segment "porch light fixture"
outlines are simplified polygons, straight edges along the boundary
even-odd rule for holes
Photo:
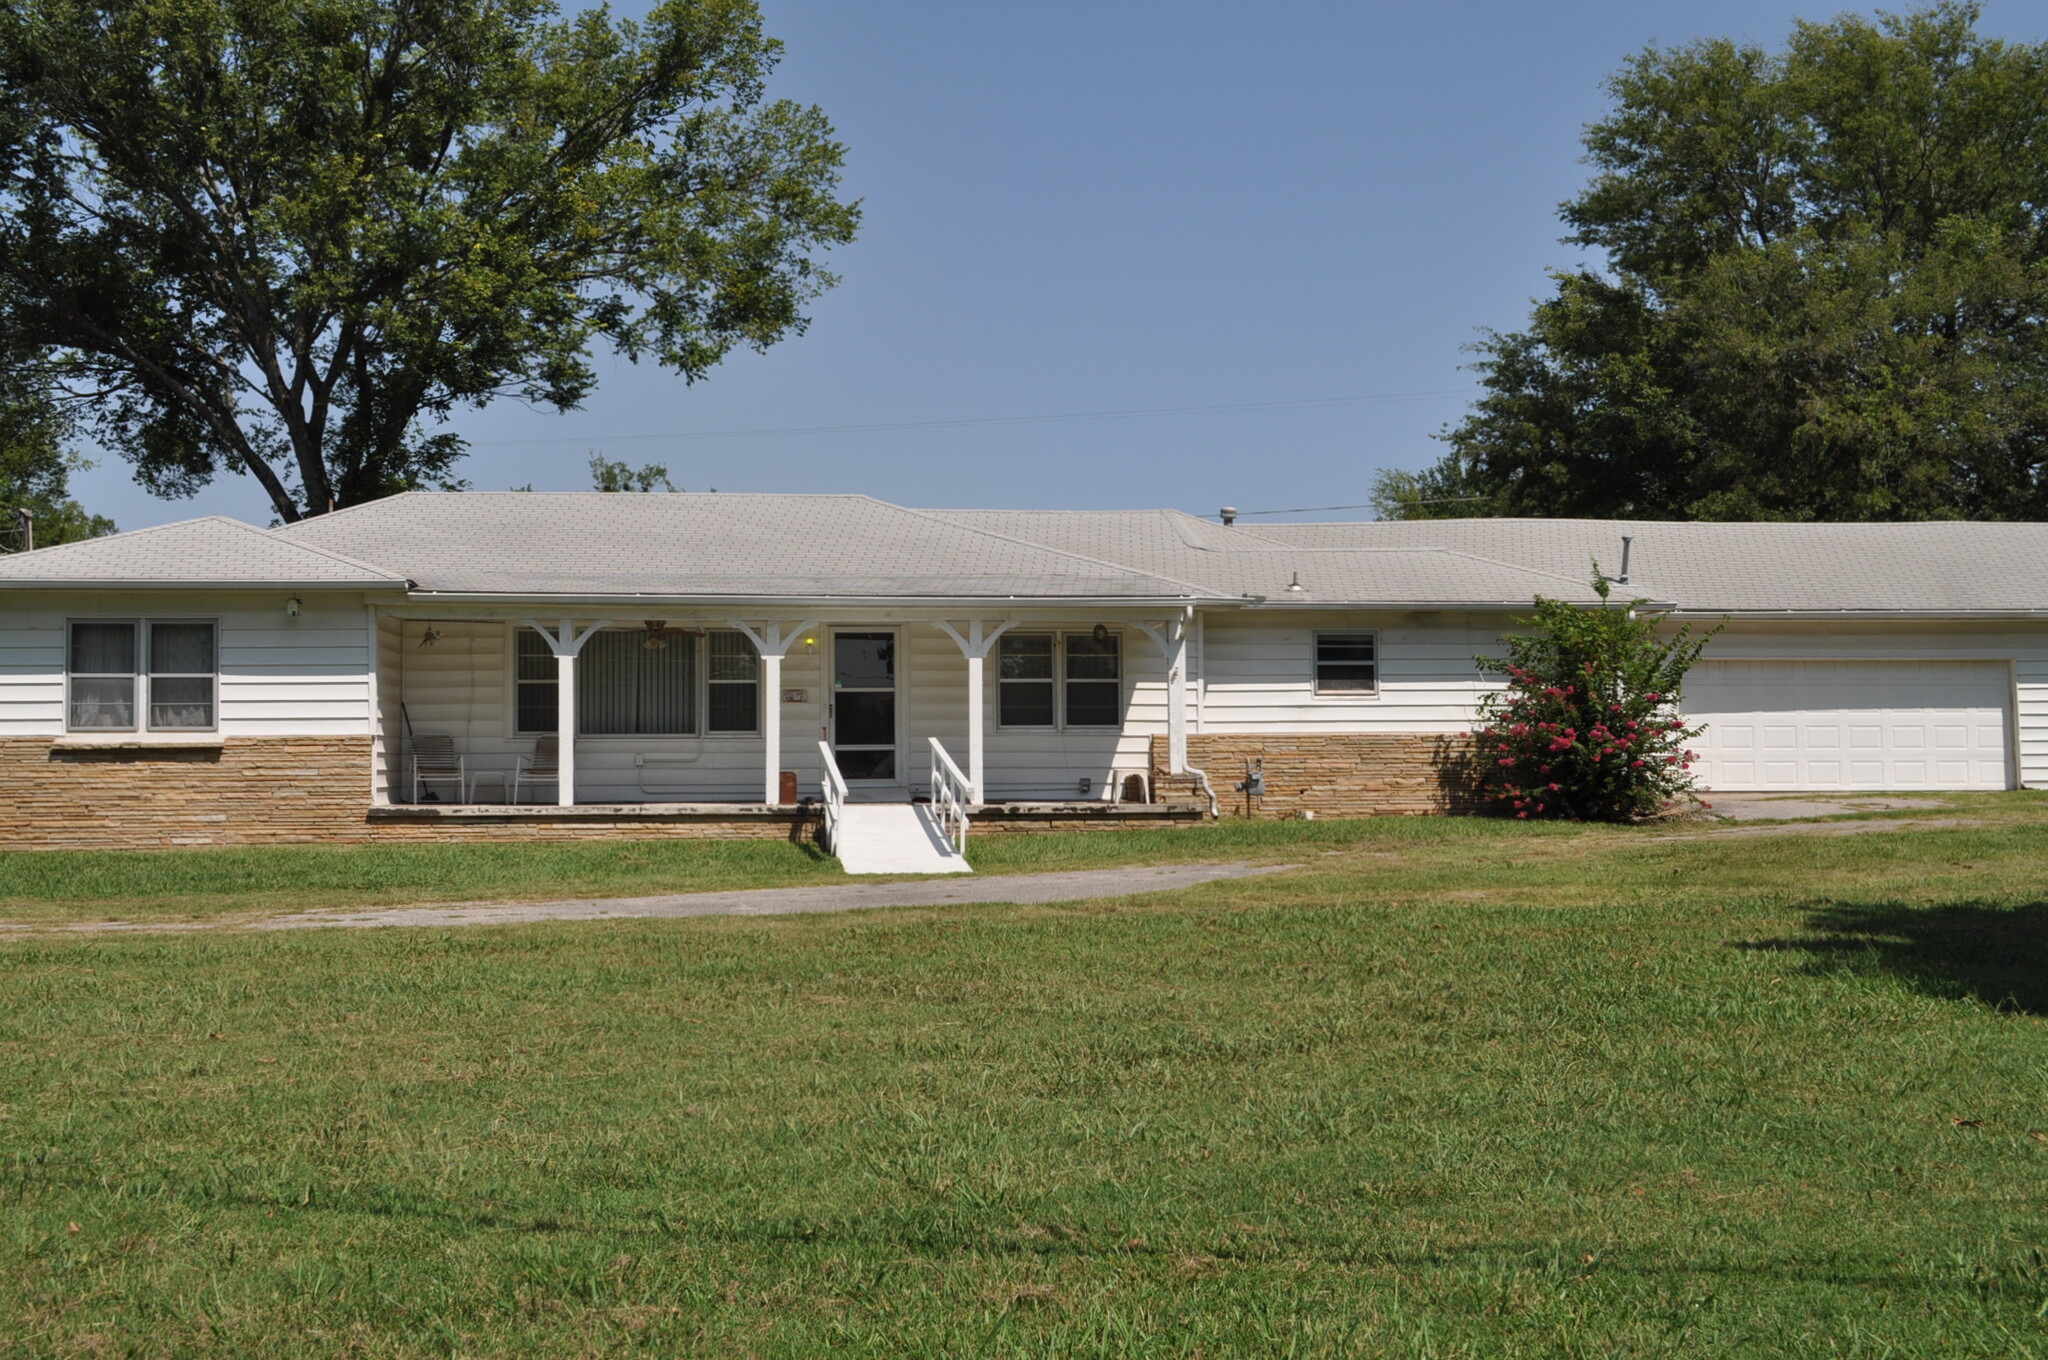
[[[1092,629],[1092,638],[1097,645],[1107,645],[1110,639],[1110,633],[1105,624],[1097,623]]]
[[[295,618],[300,615],[302,604],[300,597],[294,596],[287,599],[285,603],[285,612],[288,617]]]
[[[666,626],[664,621],[656,620],[645,620],[644,625],[647,634],[642,644],[644,650],[665,650],[666,643],[663,636]]]
[[[431,647],[439,641],[442,635],[439,630],[430,625],[423,629],[419,646],[423,648]]]

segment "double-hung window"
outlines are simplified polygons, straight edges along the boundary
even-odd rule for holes
[[[1064,711],[1065,725],[1070,728],[1114,728],[1120,726],[1121,706],[1120,637],[1112,633],[1067,635],[1064,639],[1065,658]]]
[[[1008,634],[999,639],[998,676],[998,725],[1009,728],[1051,728],[1057,725],[1054,670],[1054,637],[1049,634]]]
[[[176,620],[104,621],[73,621],[68,642],[67,729],[77,731],[178,731],[211,730],[217,727],[217,628],[213,622]]]
[[[760,730],[759,718],[761,706],[759,653],[745,634],[734,631],[713,631],[708,636],[707,717],[710,734],[753,734]]]
[[[1366,697],[1377,693],[1376,635],[1371,632],[1317,632],[1314,639],[1314,689],[1317,696],[1340,697]]]
[[[558,729],[559,667],[553,649],[542,635],[529,627],[519,627],[516,632],[515,659],[515,697],[516,731],[530,734],[555,733]]]
[[[752,734],[760,731],[760,667],[758,653],[744,634],[733,631],[653,633],[613,628],[589,637],[577,659],[577,732],[587,736],[679,736]],[[523,626],[516,633],[514,693],[516,731],[523,734],[551,733],[558,729],[558,662],[544,637]]]
[[[1116,634],[1006,634],[999,641],[997,678],[999,726],[1007,728],[1117,728],[1122,720],[1121,638]]]

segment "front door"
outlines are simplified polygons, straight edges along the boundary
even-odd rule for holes
[[[833,684],[830,719],[833,752],[842,775],[849,783],[888,783],[897,781],[897,637],[893,631],[836,632],[833,636]]]

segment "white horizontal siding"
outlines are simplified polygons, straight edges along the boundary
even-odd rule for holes
[[[1472,723],[1480,698],[1494,686],[1474,662],[1476,653],[1498,654],[1498,640],[1510,619],[1460,614],[1416,616],[1340,612],[1278,615],[1244,612],[1210,615],[1204,619],[1199,730],[1206,733],[1294,735],[1357,732],[1382,733],[1463,731]],[[1365,698],[1316,696],[1313,679],[1314,634],[1321,631],[1372,631],[1377,634],[1378,694]]]
[[[65,643],[67,621],[82,619],[212,618],[219,622],[219,733],[228,736],[362,735],[371,731],[368,610],[361,597],[306,591],[298,618],[285,614],[286,591],[171,594],[134,592],[16,592],[0,600],[0,735],[60,736],[64,731]]]

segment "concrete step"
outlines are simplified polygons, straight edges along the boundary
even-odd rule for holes
[[[835,850],[847,874],[953,874],[973,872],[963,856],[956,853],[943,834],[929,804],[847,804],[841,809]]]

